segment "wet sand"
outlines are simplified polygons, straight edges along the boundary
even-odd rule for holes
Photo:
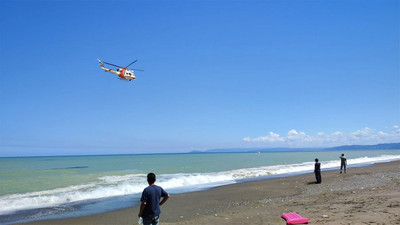
[[[308,174],[282,178],[278,178],[234,184],[197,192],[172,195],[161,209],[160,224],[168,225],[177,224],[183,225],[212,224],[264,224],[284,225],[287,223],[279,216],[283,213],[294,212],[311,219],[309,224],[327,224],[331,225],[350,224],[372,224],[379,225],[400,224],[400,161],[382,163],[367,167],[349,168],[346,174],[339,174],[339,170],[322,171],[322,184],[315,184],[314,174]],[[26,224],[62,225],[77,224],[87,225],[91,224],[108,225],[137,224],[138,206],[121,210],[86,217],[32,222]]]

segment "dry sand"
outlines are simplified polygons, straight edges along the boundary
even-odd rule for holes
[[[161,209],[160,224],[165,225],[177,224],[181,225],[216,224],[238,224],[283,225],[287,223],[279,216],[283,213],[294,212],[311,219],[309,224],[324,224],[335,225],[348,224],[355,225],[360,224],[387,225],[400,224],[400,161],[381,163],[373,166],[348,169],[347,174],[341,174],[337,171],[322,171],[322,184],[314,184],[314,174],[310,174],[242,183],[224,186],[205,191],[173,195]],[[86,217],[57,220],[31,222],[26,224],[62,225],[71,224],[95,224],[102,225],[137,224],[138,207],[125,209]]]

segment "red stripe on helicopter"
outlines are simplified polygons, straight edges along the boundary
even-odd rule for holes
[[[124,77],[124,73],[126,69],[124,68],[122,69],[121,70],[121,71],[119,75],[120,78],[125,79]]]

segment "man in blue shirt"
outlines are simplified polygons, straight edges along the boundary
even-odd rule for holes
[[[143,192],[140,200],[141,202],[139,215],[138,216],[143,218],[143,225],[158,225],[159,221],[159,216],[161,213],[160,206],[166,202],[169,198],[169,194],[161,187],[154,184],[156,180],[156,176],[154,173],[150,173],[147,175],[147,179],[149,186],[145,188]]]

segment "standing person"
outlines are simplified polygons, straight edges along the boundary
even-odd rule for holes
[[[343,167],[344,169],[344,173],[346,173],[347,160],[345,156],[344,155],[343,153],[340,157],[341,161],[340,172],[341,175],[342,173]]]
[[[315,164],[314,171],[316,179],[316,183],[321,183],[321,173],[320,164],[318,158],[315,159]]]
[[[155,173],[150,173],[147,175],[147,179],[149,186],[144,189],[140,201],[141,201],[140,210],[138,216],[143,218],[143,225],[159,225],[159,216],[161,213],[160,206],[166,202],[169,198],[169,194],[165,191],[164,191],[162,187],[155,185],[156,177]]]

